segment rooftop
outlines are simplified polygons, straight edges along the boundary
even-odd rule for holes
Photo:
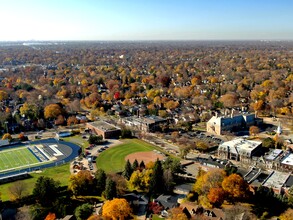
[[[116,130],[120,130],[121,129],[117,127],[104,121],[97,121],[88,123],[89,124],[95,127],[96,127],[101,130],[106,131]]]
[[[147,124],[151,124],[161,122],[163,122],[167,120],[163,118],[157,116],[151,115],[151,116],[137,117],[130,117],[126,118],[126,120],[131,121],[135,121],[141,123]]]
[[[219,150],[228,151],[229,149],[231,153],[236,154],[249,154],[249,157],[252,151],[262,144],[262,142],[258,141],[254,141],[241,138],[237,139],[236,139],[226,142],[225,142],[219,145]]]
[[[268,160],[275,160],[283,151],[280,149],[275,149],[271,152],[270,153],[268,156],[266,156],[267,161]]]
[[[269,177],[263,182],[263,186],[265,186],[269,188],[280,188],[285,184],[287,180],[290,176],[290,174],[286,173],[279,172],[277,171],[273,171]]]
[[[288,155],[281,163],[284,165],[288,165],[293,166],[293,154],[292,153]]]

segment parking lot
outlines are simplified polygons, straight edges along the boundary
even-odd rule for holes
[[[84,157],[75,158],[75,159],[71,164],[71,173],[76,173],[80,170],[88,170],[94,173],[98,169],[95,162],[97,157],[99,156],[99,154],[111,147],[115,146],[122,143],[121,141],[113,139],[109,140],[107,140],[104,144],[98,145],[90,145],[89,147],[85,148],[84,155]]]

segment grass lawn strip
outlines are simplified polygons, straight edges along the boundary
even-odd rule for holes
[[[27,193],[30,194],[32,193],[34,186],[35,183],[38,177],[43,176],[49,177],[52,178],[57,181],[60,181],[62,187],[63,186],[67,186],[68,184],[69,179],[70,175],[69,166],[69,162],[65,164],[60,166],[48,168],[41,171],[43,172],[39,173],[31,173],[32,178],[21,180],[22,181],[27,185]],[[1,184],[0,187],[1,197],[2,201],[6,201],[10,199],[9,187],[13,185],[15,183],[13,182],[9,183]]]
[[[105,170],[105,172],[119,172],[123,171],[125,163],[126,163],[125,158],[128,155],[137,152],[151,151],[155,149],[159,151],[159,148],[152,145],[143,141],[136,139],[126,139],[128,140],[124,140],[124,143],[108,149],[100,154],[97,158],[96,163],[98,168]]]

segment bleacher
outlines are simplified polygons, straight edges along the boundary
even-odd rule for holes
[[[29,146],[29,148],[27,149],[31,150],[31,152],[42,162],[47,161],[50,159],[48,158],[35,146]]]
[[[52,150],[48,144],[43,144],[43,149],[50,157],[54,157],[55,152]]]

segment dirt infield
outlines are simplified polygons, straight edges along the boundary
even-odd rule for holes
[[[125,158],[126,162],[129,158],[129,160],[132,164],[136,158],[139,163],[143,160],[145,164],[149,163],[151,161],[156,161],[157,159],[161,160],[165,159],[165,156],[161,154],[151,151],[147,152],[138,152],[127,155]]]

